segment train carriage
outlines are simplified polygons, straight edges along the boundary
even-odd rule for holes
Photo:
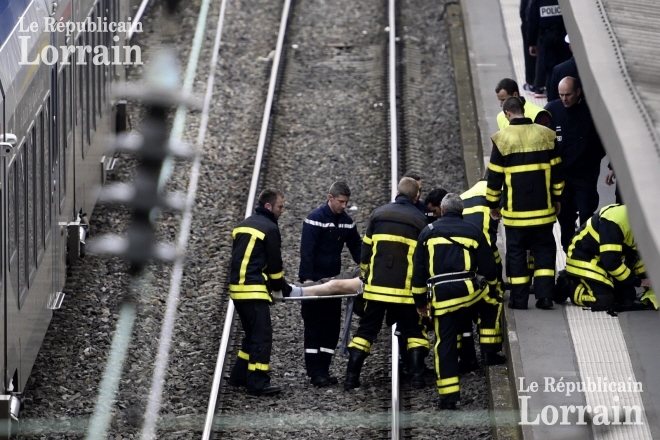
[[[16,398],[23,391],[48,327],[54,309],[62,303],[67,264],[78,258],[85,233],[84,214],[91,214],[110,159],[104,155],[104,139],[116,128],[118,103],[112,100],[109,93],[111,82],[125,79],[124,60],[115,60],[109,64],[92,62],[95,54],[85,50],[61,51],[61,46],[96,47],[125,46],[126,34],[123,29],[110,29],[109,23],[128,23],[128,4],[126,0],[0,0],[0,250],[0,290],[5,298],[0,303],[0,368],[4,372],[0,385],[0,419],[8,419],[11,411],[16,412]],[[72,32],[66,23],[96,22],[97,26],[77,26]]]

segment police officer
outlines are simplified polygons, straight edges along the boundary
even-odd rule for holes
[[[569,76],[576,78],[579,82],[579,75],[575,58],[572,55],[569,59],[557,65],[553,68],[551,77],[548,84],[547,95],[548,102],[560,99],[558,88],[559,82],[564,78]],[[568,46],[569,49],[572,53],[569,36],[567,34],[564,41]]]
[[[321,280],[339,275],[341,270],[341,252],[346,243],[356,264],[360,263],[361,240],[354,221],[345,211],[351,194],[348,184],[340,181],[332,184],[325,204],[311,212],[304,221],[303,226],[300,251],[301,256],[299,276],[301,282]],[[329,375],[329,368],[339,337],[341,321],[341,299],[331,299],[322,301],[302,301],[301,311],[304,322],[304,354],[307,374],[311,379],[311,384],[320,387],[338,383],[337,379]]]
[[[233,241],[229,291],[242,325],[245,335],[235,363],[227,382],[234,386],[246,386],[249,395],[272,395],[280,392],[280,386],[271,384],[269,375],[272,344],[272,327],[269,307],[273,297],[288,296],[291,289],[284,279],[281,252],[281,237],[277,221],[284,209],[282,192],[276,189],[265,189],[259,196],[255,214],[242,221],[232,232]]]
[[[529,54],[537,57],[537,67],[535,81],[535,97],[544,99],[547,79],[549,80],[554,66],[566,60],[571,56],[563,40],[566,34],[561,9],[557,0],[531,0],[528,9],[528,34]]]
[[[492,136],[493,148],[488,169],[487,198],[492,218],[502,219],[506,232],[507,274],[511,289],[509,308],[526,309],[531,279],[527,265],[527,250],[531,249],[534,259],[534,291],[537,298],[536,308],[549,309],[554,305],[552,299],[554,285],[556,246],[552,230],[560,205],[559,201],[564,185],[560,164],[561,159],[555,145],[555,132],[524,117],[522,103],[518,98],[512,97],[504,101],[503,108],[510,125]]]
[[[518,84],[515,80],[508,78],[500,80],[495,89],[501,108],[506,99],[513,96],[519,98],[523,104],[524,108],[524,116],[530,119],[535,123],[549,127],[552,125],[552,119],[550,113],[534,103],[526,101],[525,98],[520,96]],[[498,129],[502,129],[509,125],[509,122],[503,112],[499,112],[497,116]]]
[[[360,386],[359,377],[363,363],[370,352],[372,344],[381,329],[383,319],[387,312],[387,325],[397,324],[398,330],[406,341],[406,345],[412,377],[413,388],[423,388],[425,384],[423,374],[425,369],[424,360],[429,351],[430,345],[426,337],[421,317],[416,313],[411,288],[413,270],[411,256],[417,244],[417,238],[427,224],[425,216],[415,207],[414,203],[419,193],[419,186],[414,179],[405,177],[398,183],[398,194],[394,202],[377,208],[372,214],[362,246],[361,267],[365,281],[363,297],[366,301],[365,316],[360,319],[358,329],[348,347],[349,358],[344,386],[346,391]]]
[[[635,301],[636,297],[635,287],[650,287],[649,281],[646,277],[644,264],[638,256],[634,237],[631,230],[625,205],[612,204],[604,207],[580,227],[573,238],[568,251],[566,273],[575,279],[569,290],[571,301],[580,306],[590,306],[592,311],[617,311],[646,309],[646,306]],[[564,298],[558,301],[563,302]]]
[[[569,76],[561,80],[558,87],[560,98],[547,104],[545,108],[553,114],[553,128],[556,132],[558,149],[561,157],[566,183],[562,198],[562,209],[558,216],[561,232],[561,240],[562,246],[566,252],[576,228],[575,223],[579,216],[580,224],[586,222],[593,214],[598,207],[599,199],[597,188],[601,160],[605,153],[600,137],[596,129],[589,109],[582,95],[582,90],[577,79]]]
[[[502,332],[498,318],[501,312],[501,298],[498,289],[497,271],[492,251],[481,228],[462,219],[464,207],[461,198],[456,194],[448,193],[441,203],[442,217],[429,226],[420,234],[414,256],[413,287],[415,305],[420,315],[428,315],[428,289],[431,288],[431,307],[438,341],[435,346],[435,365],[440,409],[455,409],[460,396],[458,356],[456,336],[465,321],[472,324],[468,309],[473,306],[479,315],[479,330],[483,364],[488,365],[503,364],[507,359],[498,353],[502,347]],[[476,277],[477,273],[484,276],[487,284],[482,287]]]

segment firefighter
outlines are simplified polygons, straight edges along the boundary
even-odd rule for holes
[[[415,180],[419,186],[419,193],[415,202],[415,207],[426,216],[427,223],[431,223],[436,220],[433,211],[421,200],[422,184],[423,183],[421,178],[418,174],[412,173],[407,173],[402,177],[407,177],[411,178]]]
[[[282,192],[276,189],[266,189],[259,195],[256,213],[242,221],[232,232],[233,240],[229,290],[245,334],[236,362],[228,379],[229,384],[233,386],[246,386],[249,395],[272,395],[280,392],[280,387],[271,383],[269,375],[272,344],[272,327],[269,307],[274,297],[288,296],[291,289],[284,279],[281,252],[281,237],[277,221],[284,209]]]
[[[510,97],[516,97],[520,99],[524,107],[524,116],[531,119],[535,123],[548,127],[552,124],[552,118],[550,113],[542,107],[525,100],[525,98],[520,96],[519,89],[517,82],[509,78],[505,78],[500,80],[495,89],[497,97],[501,107],[506,99]],[[510,124],[503,112],[498,112],[497,119],[498,128],[502,129]]]
[[[561,159],[555,145],[555,132],[524,117],[522,103],[518,98],[512,97],[504,101],[503,108],[510,125],[492,136],[493,148],[488,168],[487,199],[493,219],[502,218],[506,233],[507,278],[511,286],[509,307],[515,309],[527,309],[531,279],[527,263],[527,250],[531,249],[534,259],[534,292],[537,299],[536,308],[551,310],[555,276],[556,245],[552,230],[557,214],[560,210],[560,199],[564,184],[561,168]]]
[[[441,217],[441,210],[440,205],[442,200],[448,191],[443,188],[433,188],[427,195],[424,200],[424,203],[431,212],[433,213],[434,221]]]
[[[430,347],[422,321],[415,308],[411,289],[412,269],[412,256],[420,233],[427,225],[426,217],[414,206],[419,194],[419,187],[415,179],[403,177],[398,185],[398,193],[395,202],[379,207],[372,213],[366,233],[363,239],[361,261],[362,276],[365,280],[363,297],[366,302],[365,315],[360,319],[358,329],[348,347],[349,358],[344,386],[346,391],[360,386],[359,378],[363,362],[370,353],[371,347],[382,326],[383,319],[387,312],[387,326],[397,323],[398,330],[405,339],[414,388],[423,388],[425,384],[423,376],[425,368],[424,361]]]
[[[635,241],[630,226],[625,205],[613,204],[602,208],[580,227],[574,236],[568,250],[566,272],[573,280],[568,290],[572,302],[580,306],[590,307],[592,311],[620,311],[646,309],[650,306],[657,307],[653,293],[647,294],[649,301],[645,304],[636,302],[635,287],[650,288],[650,283],[646,276],[643,261],[638,257]]]
[[[436,384],[440,397],[438,405],[440,409],[455,409],[460,397],[458,354],[456,336],[465,321],[472,323],[469,311],[472,306],[479,316],[479,331],[483,365],[494,365],[504,363],[506,358],[498,353],[502,348],[502,330],[500,326],[501,296],[498,287],[497,270],[493,254],[482,229],[462,219],[463,202],[457,194],[449,193],[441,202],[442,217],[426,228],[419,237],[413,260],[413,296],[418,313],[423,316],[429,313],[428,292],[431,296],[430,304],[436,332],[435,356]],[[482,286],[477,278],[477,274],[484,276],[487,283]]]
[[[360,262],[361,239],[355,223],[345,210],[351,194],[348,184],[342,181],[331,184],[326,203],[311,212],[303,222],[300,250],[301,259],[300,263],[299,276],[301,282],[317,281],[326,278],[334,277],[340,274],[342,249],[347,245],[356,264]],[[322,387],[338,383],[337,378],[330,376],[329,368],[339,337],[341,321],[342,303],[341,298],[322,301],[302,301],[301,312],[304,322],[304,354],[306,369],[312,385]]]
[[[471,188],[460,196],[463,201],[464,207],[462,214],[465,221],[473,224],[482,230],[489,244],[494,256],[497,269],[498,287],[501,292],[503,290],[502,279],[502,265],[501,258],[497,245],[497,235],[498,221],[490,217],[490,209],[486,200],[487,182],[485,178],[479,181]],[[458,338],[459,362],[459,373],[463,374],[478,369],[478,365],[473,337],[472,326],[472,321],[476,321],[476,314],[472,311],[470,315],[473,319],[465,319],[463,325],[459,332]]]

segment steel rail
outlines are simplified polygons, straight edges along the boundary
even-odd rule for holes
[[[254,209],[254,203],[258,186],[268,130],[281,58],[283,50],[284,39],[292,0],[285,0],[282,13],[279,31],[271,73],[270,80],[255,160],[248,197],[246,205],[245,218],[249,217]],[[228,304],[217,360],[202,438],[202,440],[210,440],[218,395],[224,370],[235,308],[231,298]]]
[[[177,257],[174,264],[164,322],[161,331],[159,348],[155,365],[151,389],[141,436],[143,440],[155,438],[157,420],[162,398],[162,394],[175,320],[185,260],[185,251],[190,233],[197,189],[203,156],[204,146],[213,94],[216,67],[217,67],[227,0],[222,0],[210,66],[210,70],[202,110],[200,126],[196,143],[196,153],[191,170],[185,208],[182,217],[180,232],[177,242]],[[201,31],[199,46],[201,50]],[[188,87],[192,88],[192,81]]]
[[[389,85],[389,107],[390,129],[391,171],[391,200],[394,201],[397,195],[398,179],[398,134],[396,80],[396,9],[395,0],[389,0],[388,5],[389,27],[389,57],[388,61]],[[392,355],[391,360],[392,364],[391,373],[391,439],[397,440],[401,437],[400,402],[399,357],[399,348],[398,339],[396,333],[396,325],[392,325]]]
[[[103,438],[108,428],[113,401],[117,391],[122,369],[129,343],[135,318],[135,311],[128,307],[123,307],[117,325],[117,331],[113,340],[108,363],[102,379],[98,400],[88,428],[87,439],[92,440]],[[163,378],[166,365],[160,366],[165,351],[165,364],[169,350],[173,325],[168,322],[169,318],[173,321],[178,301],[178,288],[171,287],[166,310],[166,321],[163,326],[154,376],[154,384],[161,382],[160,387],[156,386],[156,391],[160,394],[155,398],[153,386],[150,392],[149,405],[152,409],[157,400],[156,412],[151,409],[146,412],[144,425],[149,432],[154,427],[158,414],[162,389],[161,370]],[[204,0],[199,15],[191,53],[188,63],[182,91],[190,93],[196,73],[209,9],[210,0]],[[171,143],[180,140],[187,113],[186,107],[182,105],[178,108],[170,139]],[[131,37],[147,5],[148,0],[144,0],[140,8],[127,37]],[[174,280],[178,263],[183,266],[184,256],[182,255],[175,260],[175,266],[172,279]],[[168,174],[166,170],[162,170],[160,186],[164,185],[164,175]],[[180,237],[185,235],[187,240],[188,233],[182,231]],[[185,221],[185,211],[182,223],[182,229]],[[195,159],[196,164],[199,157]]]
[[[131,22],[131,26],[127,34],[127,42],[130,42],[136,30],[138,23],[140,23],[145,10],[150,0],[143,0],[140,5],[137,12],[135,17]]]

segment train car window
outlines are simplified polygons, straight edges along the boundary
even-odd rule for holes
[[[46,172],[43,167],[43,151],[45,142],[44,137],[45,130],[44,127],[44,116],[43,109],[40,109],[37,119],[36,146],[34,158],[35,158],[35,180],[34,184],[35,192],[35,249],[37,260],[37,266],[39,265],[44,253],[44,234],[43,230],[44,222],[44,201],[43,199],[44,193],[43,189]]]
[[[51,207],[53,200],[51,187],[54,174],[52,172],[51,158],[54,157],[51,152],[55,147],[56,142],[53,142],[53,119],[51,115],[51,97],[47,96],[44,107],[44,138],[43,161],[44,178],[43,185],[43,193],[44,245],[46,249],[52,227]]]
[[[93,131],[97,130],[97,124],[96,120],[97,116],[96,92],[95,94],[97,79],[97,70],[93,63],[88,63],[90,79],[90,88],[89,92],[90,102],[90,112],[92,117],[93,127]],[[97,47],[96,32],[89,32],[91,47]],[[91,17],[92,22],[96,22],[96,13],[94,13]]]
[[[96,93],[97,97],[97,106],[98,118],[102,117],[102,91],[104,83],[103,79],[104,75],[105,65],[100,63],[98,66],[95,66],[97,71]],[[103,38],[104,34],[101,30],[98,30],[96,34],[97,34],[97,43],[100,47],[102,45],[107,47],[107,45]],[[102,21],[103,14],[103,10],[102,5],[100,0],[96,5],[97,15]]]
[[[77,95],[78,93],[78,101],[76,104],[76,125],[82,124],[83,112],[83,96],[84,84],[82,80],[83,76],[83,70],[84,66],[82,64],[78,64],[82,60],[78,59],[78,55],[76,52],[75,59],[77,71],[76,74],[76,79],[78,86]],[[76,41],[76,45],[79,47],[84,45],[83,37],[81,33]],[[84,139],[84,130],[82,130],[83,134]],[[74,62],[73,57],[71,62]]]
[[[24,293],[27,289],[27,274],[26,265],[27,261],[26,250],[26,224],[27,222],[26,209],[26,146],[24,142],[19,148],[15,163],[16,169],[16,178],[17,200],[16,204],[18,237],[17,243],[18,247],[18,292],[19,308],[24,297]]]
[[[73,93],[74,95],[73,78],[73,68],[71,64],[65,67],[67,74],[67,87],[68,93],[66,94],[67,104],[66,102],[67,112],[66,124],[67,128],[67,138],[72,133],[73,127],[73,120],[75,116],[74,107],[75,103]],[[73,58],[70,54],[69,59],[69,63]]]
[[[91,54],[85,53],[83,56],[85,60],[85,65],[82,66],[82,73],[84,85],[83,107],[84,129],[85,134],[84,137],[88,146],[91,142],[91,123],[89,103],[90,102],[89,93],[89,65],[91,61]],[[85,32],[84,37],[85,45],[90,45],[90,32]]]
[[[66,194],[66,159],[66,150],[68,109],[67,106],[69,99],[68,93],[69,91],[68,83],[69,65],[66,68],[62,70],[63,88],[62,86],[64,100],[62,98],[61,113],[61,122],[59,125],[63,132],[61,138],[62,142],[58,150],[59,190],[60,214],[62,211],[62,207]]]
[[[8,220],[8,231],[9,237],[8,242],[8,255],[10,278],[13,290],[18,288],[18,271],[17,264],[18,256],[17,235],[18,231],[17,224],[17,208],[16,204],[17,200],[16,183],[15,160],[9,168],[7,179],[8,186],[7,190],[8,204],[8,209],[7,214]]]
[[[28,286],[31,286],[36,270],[35,226],[35,199],[36,195],[35,184],[35,154],[37,138],[36,133],[37,128],[34,122],[32,126],[28,131],[28,137],[26,145],[26,161],[25,165],[26,173],[26,183],[27,187],[26,194],[26,248]]]

